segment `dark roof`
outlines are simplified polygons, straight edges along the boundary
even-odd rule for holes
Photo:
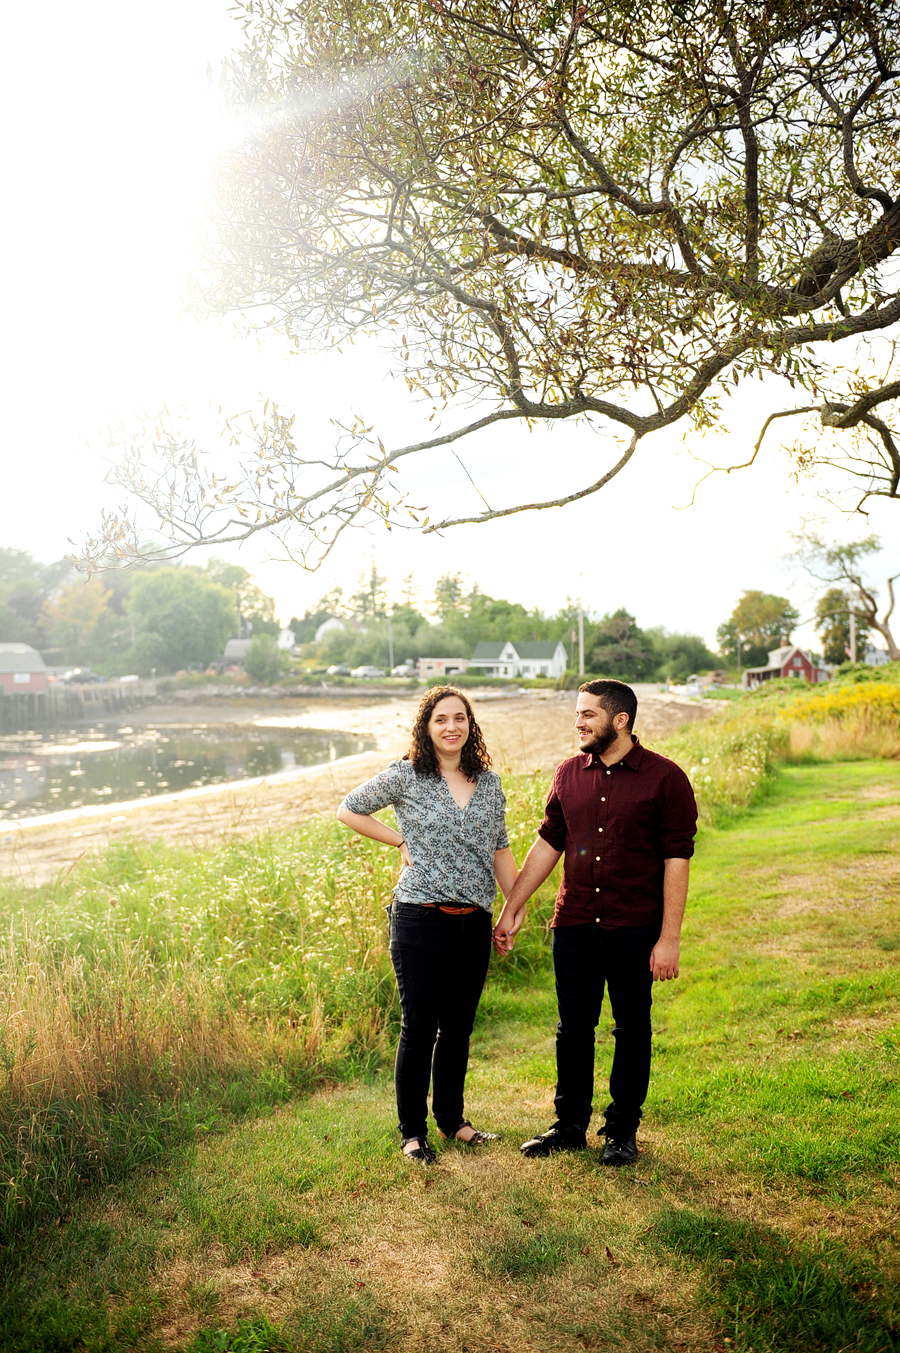
[[[506,645],[506,641],[501,642],[487,641],[482,641],[477,643],[471,661],[486,660],[498,660],[502,651]]]
[[[42,657],[33,647],[22,643],[0,643],[0,672],[6,673],[27,672],[46,672],[46,666]]]
[[[560,640],[551,640],[549,641],[514,642],[513,645],[520,658],[524,660],[551,659],[555,654],[561,642]]]
[[[533,641],[529,642],[511,641],[496,642],[483,641],[476,644],[471,662],[497,661],[507,644],[513,648],[519,660],[552,659],[561,641]]]

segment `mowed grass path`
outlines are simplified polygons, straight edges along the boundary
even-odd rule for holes
[[[519,1142],[551,1121],[555,1011],[548,959],[541,983],[525,989],[494,977],[486,991],[473,1050],[467,1107],[474,1122],[503,1133],[502,1143],[476,1154],[448,1145],[428,1172],[402,1162],[396,1145],[389,1069],[354,1087],[337,1087],[208,1137],[172,1166],[88,1197],[68,1221],[43,1233],[4,1312],[3,1350],[167,1348],[203,1353],[349,1353],[353,1350],[467,1350],[490,1353],[609,1348],[770,1351],[900,1349],[898,1246],[900,1163],[900,764],[866,762],[786,768],[763,804],[728,828],[701,833],[683,949],[683,977],[657,989],[654,1073],[637,1168],[615,1172],[599,1164],[599,1141],[586,1152],[529,1162],[518,1155]],[[597,1105],[602,1108],[611,1043],[606,1011],[599,1036]]]

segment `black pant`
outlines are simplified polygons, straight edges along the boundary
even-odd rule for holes
[[[604,929],[595,923],[556,927],[553,932],[553,954],[559,1015],[556,1044],[558,1077],[555,1103],[558,1125],[587,1129],[592,1113],[595,1031],[600,1016],[605,985],[608,989],[614,1022],[615,1049],[610,1080],[611,1102],[605,1112],[607,1134],[621,1140],[637,1129],[648,1089],[651,1057],[651,1032],[652,976],[649,965],[651,952],[659,936],[660,925]]]
[[[402,1013],[402,1024],[396,1062],[395,1081],[401,1137],[423,1137],[427,1129],[427,1094],[431,1079],[433,1113],[439,1129],[450,1136],[464,1119],[463,1094],[468,1059],[469,1041],[489,961],[491,945],[491,919],[485,910],[454,916],[433,907],[396,903],[392,904],[390,953],[398,984]]]

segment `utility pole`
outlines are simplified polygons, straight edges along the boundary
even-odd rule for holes
[[[855,612],[849,608],[849,616],[850,660],[855,664],[857,660],[856,618]]]
[[[579,573],[578,625],[579,661],[579,675],[583,677],[585,673],[584,652],[584,623],[582,593],[583,581],[583,574]]]
[[[740,633],[736,634],[737,650],[738,685],[741,685],[741,653],[742,643]]]
[[[393,642],[392,619],[392,614],[389,610],[388,615],[388,635],[389,657],[389,674],[394,666],[394,651]]]

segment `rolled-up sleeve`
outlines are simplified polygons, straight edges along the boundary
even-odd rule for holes
[[[546,803],[544,818],[538,830],[538,835],[556,851],[564,852],[567,832],[565,816],[558,793],[557,777],[555,774]]]
[[[394,804],[402,797],[405,789],[404,779],[399,762],[393,762],[384,770],[350,792],[343,801],[343,805],[352,812],[363,815],[369,815]]]
[[[697,809],[695,797],[689,779],[679,767],[673,765],[663,791],[659,819],[659,849],[663,859],[676,858],[690,859],[694,853],[694,841],[697,825]]]

